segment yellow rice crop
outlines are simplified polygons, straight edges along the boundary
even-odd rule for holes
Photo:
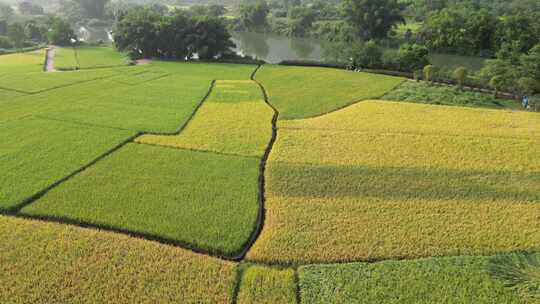
[[[55,224],[4,217],[0,217],[0,234],[2,238],[0,245],[0,303],[181,303],[230,303],[235,279],[235,264],[192,253],[185,250],[116,234]]]
[[[518,250],[540,249],[540,159],[536,156],[540,150],[540,140],[534,132],[540,130],[540,116],[534,114],[380,102],[367,102],[323,117],[282,123],[267,169],[267,219],[261,236],[248,256],[251,260],[269,262],[306,263],[472,254],[479,255]]]

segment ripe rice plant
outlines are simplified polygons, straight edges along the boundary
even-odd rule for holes
[[[341,303],[350,303],[369,304],[373,303],[388,304],[392,303],[409,304],[431,304],[446,303],[459,304],[464,303],[487,304],[496,303],[519,304],[531,304],[535,302],[522,297],[510,290],[505,290],[500,282],[491,278],[485,270],[489,258],[483,257],[453,257],[449,258],[432,258],[423,260],[407,261],[389,261],[371,264],[358,263],[335,265],[312,265],[299,268],[302,303],[324,304]]]
[[[262,83],[268,92],[271,103],[280,111],[280,119],[299,119],[323,114],[343,107],[358,101],[380,97],[404,81],[403,78],[372,74],[354,72],[335,69],[323,68],[264,65],[256,74],[256,79]]]
[[[451,108],[410,104],[394,104],[382,102],[368,102],[322,117],[300,121],[281,122],[277,141],[267,166],[267,215],[263,233],[247,257],[255,261],[289,263],[308,263],[387,259],[469,254],[478,255],[518,250],[540,249],[540,228],[537,224],[540,211],[540,183],[538,179],[540,163],[535,155],[540,148],[540,141],[534,132],[540,125],[540,121],[534,114],[520,113],[518,120],[514,113]],[[444,121],[448,121],[449,128],[444,128]],[[515,138],[509,136],[521,130]]]
[[[32,216],[57,218],[80,222],[162,239],[204,249],[217,254],[232,256],[240,251],[248,239],[255,225],[258,212],[258,191],[259,159],[171,149],[147,145],[129,144],[123,148],[50,192],[41,199],[25,208],[20,212]]]
[[[248,156],[262,156],[270,140],[271,134],[271,123],[273,115],[272,109],[265,104],[263,96],[258,85],[251,81],[246,82],[230,81],[218,81],[207,101],[202,106],[188,126],[181,134],[174,136],[166,136],[146,135],[139,138],[136,142],[165,146]]]
[[[232,292],[235,281],[236,264],[193,253],[182,249],[117,234],[56,224],[25,220],[0,216],[0,234],[2,238],[0,245],[0,283],[2,287],[0,291],[0,302],[5,303],[135,303],[231,303]]]
[[[240,304],[271,304],[275,303],[286,304],[296,304],[296,286],[294,269],[283,269],[283,270],[260,266],[245,266],[246,268],[243,272],[237,303]]]

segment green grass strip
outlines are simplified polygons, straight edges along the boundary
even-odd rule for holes
[[[490,259],[486,257],[454,257],[450,258],[436,258],[412,261],[391,261],[372,264],[359,263],[335,265],[314,265],[299,268],[302,303],[318,304],[347,303],[369,304],[373,303],[388,304],[436,304],[440,303],[457,304],[489,304],[494,303],[517,304],[533,304],[534,300],[521,297],[517,292],[505,288],[502,282],[491,277],[486,270]]]

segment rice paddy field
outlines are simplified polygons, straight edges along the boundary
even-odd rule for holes
[[[487,95],[420,86],[401,78],[321,68],[151,61],[148,65],[126,66],[123,55],[109,48],[80,47],[76,63],[72,49],[57,49],[56,64],[59,70],[79,70],[43,73],[45,51],[0,56],[0,213],[0,303],[368,303],[537,304],[540,242],[540,115],[522,111],[511,101],[494,100]],[[503,261],[514,255],[527,254],[529,262],[516,262],[505,276]]]
[[[127,56],[118,52],[111,47],[95,46],[81,46],[83,47],[69,48],[60,48],[56,49],[55,64],[56,69],[65,71],[83,69],[87,69],[111,67],[127,65],[129,61]]]

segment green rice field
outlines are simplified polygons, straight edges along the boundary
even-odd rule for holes
[[[540,158],[540,114],[522,111],[517,103],[483,94],[413,83],[402,78],[324,68],[151,60],[145,65],[128,65],[123,54],[106,47],[81,47],[75,56],[73,49],[56,49],[56,72],[44,72],[45,51],[0,56],[0,236],[0,303],[281,303],[310,304],[327,303],[436,304],[536,304],[540,299]]]

